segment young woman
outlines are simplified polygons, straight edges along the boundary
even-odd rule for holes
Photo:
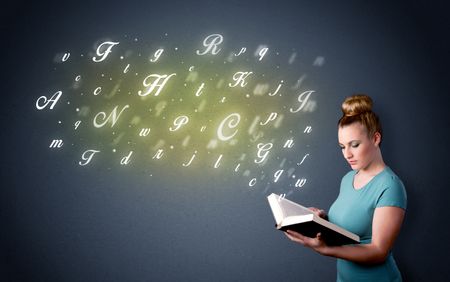
[[[320,254],[337,258],[337,281],[402,281],[401,275],[397,267],[391,251],[396,238],[400,231],[406,209],[406,193],[403,184],[396,174],[384,163],[380,148],[382,137],[381,125],[377,116],[372,110],[372,101],[370,97],[365,95],[357,95],[346,98],[342,105],[343,114],[338,124],[338,140],[344,157],[353,169],[342,178],[339,196],[331,206],[328,216],[329,221],[338,225],[360,236],[361,244],[337,246],[328,246],[322,241],[320,232],[315,238],[306,237],[296,232],[289,230],[285,234],[292,240],[312,249]],[[326,217],[326,213],[316,208],[311,208],[318,216]]]

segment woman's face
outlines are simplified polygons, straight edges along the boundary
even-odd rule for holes
[[[356,122],[349,125],[343,127],[339,127],[338,131],[338,135],[339,145],[341,147],[344,158],[347,160],[353,170],[358,170],[367,168],[375,158],[380,138],[379,133],[376,133],[373,138],[370,139],[364,126],[360,122]]]

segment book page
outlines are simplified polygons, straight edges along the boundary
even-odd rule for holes
[[[283,217],[295,216],[308,215],[313,214],[313,212],[307,208],[300,205],[287,199],[283,198],[279,199],[278,199],[280,207],[281,207],[283,213]]]

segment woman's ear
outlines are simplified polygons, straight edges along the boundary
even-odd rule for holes
[[[374,145],[378,147],[380,145],[381,141],[381,137],[382,137],[380,133],[379,132],[375,132],[373,136]]]

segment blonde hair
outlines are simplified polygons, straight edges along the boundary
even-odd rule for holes
[[[366,129],[368,134],[369,138],[372,138],[375,133],[378,132],[382,135],[382,131],[381,124],[377,115],[372,111],[372,107],[373,103],[371,98],[369,96],[362,94],[358,94],[346,98],[342,104],[342,109],[343,115],[338,122],[338,126],[341,127],[357,122],[361,123]]]

